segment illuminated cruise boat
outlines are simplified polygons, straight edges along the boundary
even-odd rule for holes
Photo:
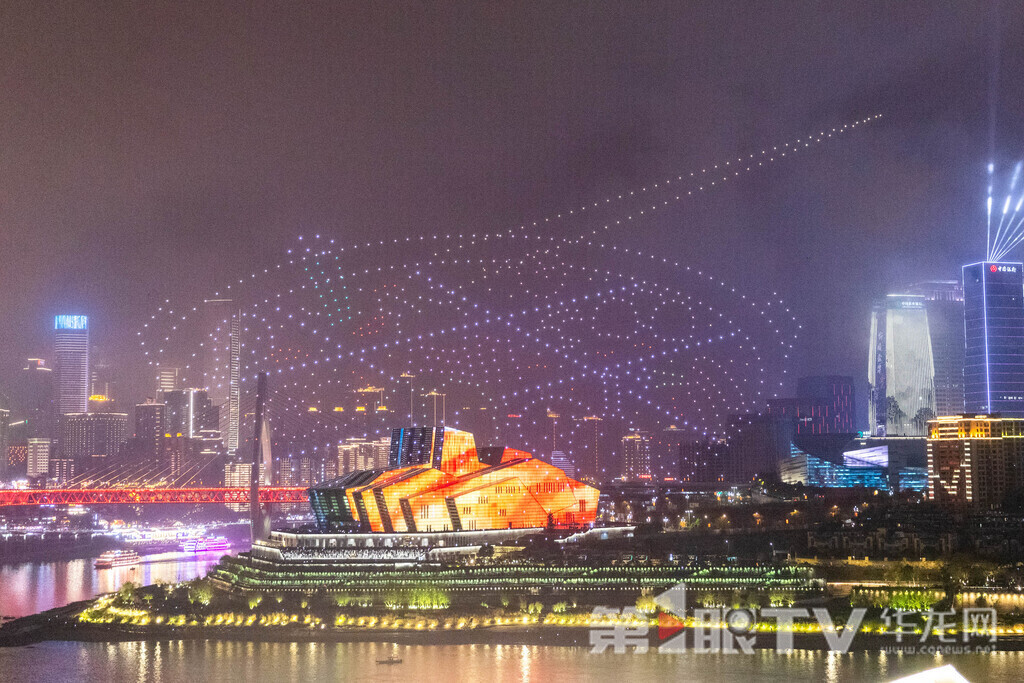
[[[141,558],[135,551],[127,550],[116,550],[104,552],[96,561],[95,568],[99,569],[103,569],[135,565],[139,563]]]
[[[183,552],[196,553],[220,551],[227,551],[230,547],[230,543],[224,537],[201,537],[187,540],[181,545]]]

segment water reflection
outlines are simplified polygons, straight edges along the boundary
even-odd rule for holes
[[[750,655],[656,654],[590,654],[585,648],[469,645],[461,646],[399,645],[384,643],[253,643],[222,641],[175,641],[171,642],[93,643],[44,643],[31,648],[14,648],[0,655],[0,680],[152,680],[167,683],[193,683],[200,680],[245,681],[373,680],[378,681],[527,681],[595,680],[620,682],[633,680],[730,681],[861,681],[889,680],[945,663],[932,656],[903,655],[889,658],[881,653],[832,654],[821,652],[798,651],[782,654],[762,650]],[[988,654],[945,658],[972,681],[1017,682],[1024,663],[1024,652]],[[375,662],[392,654],[404,659],[401,665],[383,666]]]
[[[142,563],[133,567],[121,567],[98,570],[94,568],[95,558],[49,562],[33,562],[0,566],[0,616],[23,616],[54,608],[116,590],[127,580],[146,586],[158,582],[179,582],[205,575],[209,569],[217,563],[221,553],[207,553],[198,555],[181,553],[164,553],[142,557]]]

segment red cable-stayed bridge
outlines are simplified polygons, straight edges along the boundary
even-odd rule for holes
[[[207,488],[185,487],[181,488],[133,487],[116,488],[17,489],[0,489],[0,506],[74,505],[157,504],[249,504],[249,489],[233,487]],[[260,503],[266,504],[307,503],[306,487],[261,486],[259,490]]]

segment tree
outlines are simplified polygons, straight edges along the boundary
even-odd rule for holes
[[[477,558],[492,558],[494,555],[494,547],[489,544],[482,545],[477,554]]]
[[[134,603],[138,586],[130,581],[126,581],[118,591],[117,598],[123,604],[128,605]]]
[[[199,604],[204,606],[209,605],[213,597],[213,588],[209,581],[205,579],[197,579],[189,583],[188,593],[190,602],[194,604]]]

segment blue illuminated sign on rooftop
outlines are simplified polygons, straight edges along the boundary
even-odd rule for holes
[[[81,315],[57,315],[55,318],[55,330],[87,330],[87,316]]]

